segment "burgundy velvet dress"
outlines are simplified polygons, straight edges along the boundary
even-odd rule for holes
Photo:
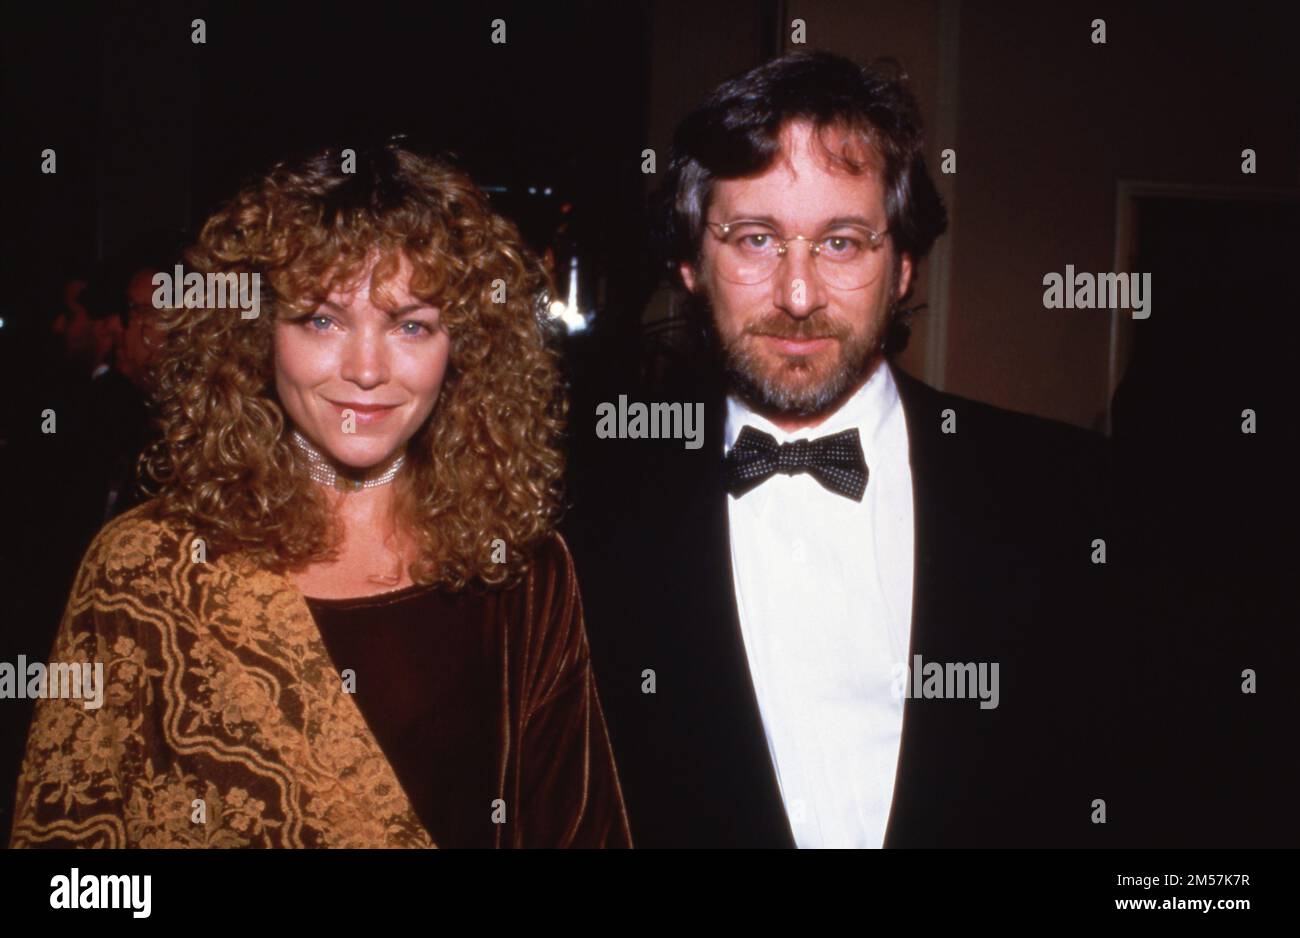
[[[630,846],[630,841],[609,741],[590,668],[577,591],[566,549],[556,537],[540,550],[538,576],[506,595],[480,591],[449,592],[419,585],[375,596],[345,599],[306,598],[336,668],[354,672],[356,702],[434,843],[446,847],[573,846]],[[566,610],[550,622],[538,620],[538,609]]]

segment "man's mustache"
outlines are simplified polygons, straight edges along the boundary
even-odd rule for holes
[[[785,315],[779,315],[748,324],[743,330],[745,335],[766,336],[784,339],[807,340],[821,338],[833,338],[842,341],[848,337],[850,331],[847,327],[824,316],[815,315],[804,319],[793,319]]]

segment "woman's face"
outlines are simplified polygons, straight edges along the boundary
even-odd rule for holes
[[[372,260],[357,285],[331,293],[324,304],[304,321],[277,323],[275,342],[276,387],[285,411],[299,431],[337,463],[360,470],[379,466],[400,452],[428,417],[438,396],[450,357],[450,338],[440,324],[439,310],[413,297],[408,290],[412,267],[403,255],[398,273],[370,294],[369,277],[377,258]]]

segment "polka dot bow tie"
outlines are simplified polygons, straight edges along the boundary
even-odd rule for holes
[[[771,435],[746,425],[742,429],[734,445],[725,458],[727,490],[737,497],[744,495],[777,472],[788,474],[807,472],[826,489],[857,501],[861,501],[867,482],[868,474],[857,428],[819,438],[778,444]]]

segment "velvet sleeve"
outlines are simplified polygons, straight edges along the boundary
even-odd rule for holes
[[[529,577],[525,617],[529,627],[518,660],[520,692],[518,755],[514,788],[517,813],[514,823],[504,825],[512,847],[631,847],[631,836],[615,762],[591,664],[580,595],[572,558],[562,540],[556,535],[545,544]]]

